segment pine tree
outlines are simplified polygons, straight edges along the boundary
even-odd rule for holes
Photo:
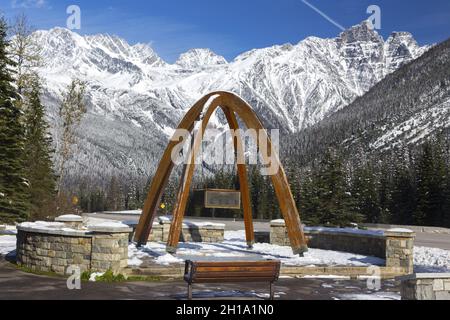
[[[257,219],[264,219],[264,208],[266,205],[266,200],[264,192],[265,192],[264,187],[264,179],[256,166],[252,166],[250,170],[249,170],[250,192],[252,205],[252,209],[253,213]]]
[[[319,211],[319,204],[320,200],[315,186],[315,181],[311,172],[309,171],[303,175],[301,182],[299,202],[298,208],[300,212],[302,218],[302,222],[308,225],[319,225],[321,222],[321,214]]]
[[[321,163],[321,167],[317,174],[314,187],[316,188],[319,201],[317,214],[321,215],[321,222],[324,224],[343,227],[348,226],[352,223],[357,223],[362,220],[362,216],[357,210],[352,195],[349,190],[350,188],[347,179],[342,160],[337,154],[336,150],[329,150],[324,157]]]
[[[56,178],[53,171],[52,154],[54,151],[52,148],[52,139],[48,132],[49,126],[45,119],[44,107],[40,101],[41,88],[38,77],[36,76],[32,78],[29,78],[28,87],[24,92],[25,120],[25,134],[26,138],[25,147],[25,169],[29,182],[30,186],[29,190],[31,207],[30,210],[31,217],[35,219],[42,218],[46,218],[53,209],[56,186]]]
[[[121,192],[116,176],[113,176],[109,184],[107,194],[106,202],[106,206],[107,210],[112,211],[116,211],[120,210],[121,198],[120,194]]]
[[[36,39],[32,34],[34,30],[30,25],[25,14],[21,14],[17,15],[12,25],[11,30],[12,38],[9,50],[11,54],[12,59],[15,63],[16,81],[18,94],[22,94],[27,87],[29,82],[30,82],[35,78],[34,69],[38,67],[42,66],[43,62],[41,54],[42,48]]]
[[[426,142],[423,146],[423,150],[417,164],[417,207],[414,214],[415,223],[419,225],[428,225],[441,226],[443,222],[444,216],[445,190],[445,169],[446,167],[441,146],[439,142]]]
[[[29,217],[28,184],[24,169],[24,129],[21,119],[23,114],[14,102],[19,98],[13,86],[12,69],[14,64],[7,54],[8,45],[7,36],[7,25],[4,19],[0,17],[0,221],[10,223],[24,221]]]
[[[73,154],[72,146],[75,142],[75,138],[76,132],[83,116],[87,111],[85,100],[85,95],[86,87],[85,83],[79,80],[75,79],[69,85],[66,92],[62,92],[62,101],[59,110],[61,132],[61,141],[59,141],[59,147],[58,182],[58,200],[59,202],[58,207],[60,208],[64,206],[64,199],[60,196],[63,190],[63,186],[65,179],[67,163]]]
[[[391,194],[391,199],[390,212],[392,213],[391,222],[395,224],[403,224],[410,225],[414,224],[414,213],[416,206],[416,193],[417,193],[413,179],[406,164],[399,163],[394,170],[393,177],[393,184]]]
[[[365,165],[357,169],[354,175],[352,186],[352,194],[354,198],[358,212],[364,216],[366,221],[370,223],[381,223],[382,218],[381,214],[382,212],[379,203],[377,183],[372,164],[368,163]]]

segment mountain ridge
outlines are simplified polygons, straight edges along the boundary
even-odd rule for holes
[[[70,164],[70,170],[75,176],[84,174],[87,168],[102,179],[112,174],[146,175],[154,169],[163,148],[186,110],[199,98],[211,91],[231,91],[241,96],[253,106],[267,128],[277,128],[284,132],[296,133],[317,123],[351,103],[396,69],[422,55],[429,47],[420,47],[410,33],[395,33],[385,40],[367,25],[366,21],[342,33],[336,38],[323,39],[315,37],[309,37],[294,45],[287,44],[252,50],[242,53],[230,62],[208,49],[193,49],[179,56],[181,63],[168,64],[147,44],[131,45],[119,37],[104,35],[81,36],[63,28],[57,28],[46,31],[37,31],[34,35],[43,46],[44,67],[38,69],[46,84],[44,97],[54,134],[58,136],[57,108],[60,91],[74,78],[80,78],[88,83],[88,113],[82,123],[78,134],[77,155]],[[224,119],[220,113],[214,122],[218,124]]]

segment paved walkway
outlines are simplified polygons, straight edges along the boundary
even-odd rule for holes
[[[170,300],[185,300],[187,288],[185,282],[124,282],[120,283],[82,282],[81,290],[68,290],[65,278],[42,276],[22,272],[9,262],[0,256],[0,300],[30,299],[35,300]],[[361,299],[385,299],[390,300],[399,299],[398,287],[391,281],[383,281],[381,291],[368,291],[366,281],[335,280],[329,279],[282,279],[276,284],[275,290],[277,299],[300,300],[325,300],[340,299],[344,300]],[[194,285],[194,299],[227,299],[231,296],[235,299],[243,299],[260,300],[268,297],[268,285],[262,284],[239,284],[213,285]]]

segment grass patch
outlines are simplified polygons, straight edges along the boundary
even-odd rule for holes
[[[64,276],[51,271],[44,271],[34,270],[28,267],[22,266],[15,264],[17,265],[15,265],[17,269],[23,272],[37,275],[41,275],[45,276],[54,277],[63,278]]]
[[[113,270],[108,270],[102,275],[95,278],[97,282],[105,282],[109,283],[114,282],[122,282],[126,281],[126,279],[124,275],[120,274],[115,275],[112,271]]]
[[[134,282],[160,282],[162,281],[161,277],[157,276],[144,276],[136,275],[132,275],[127,277],[127,281]]]
[[[162,281],[161,277],[157,276],[135,275],[126,276],[122,274],[115,275],[112,270],[108,270],[102,275],[96,276],[95,281],[98,282],[114,283],[121,282],[158,282]],[[45,276],[62,278],[66,278],[66,276],[49,271],[42,271],[34,270],[28,267],[22,266],[15,264],[15,267],[19,270],[23,272],[32,274]],[[86,282],[90,281],[91,276],[94,272],[86,271],[81,274],[81,281]]]

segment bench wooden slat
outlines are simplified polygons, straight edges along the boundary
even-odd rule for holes
[[[240,267],[246,267],[244,266],[253,267],[274,266],[276,266],[278,262],[274,261],[248,261],[228,262],[224,261],[220,262],[199,262],[195,261],[197,262],[190,262],[194,265],[198,267],[221,267],[219,266],[227,267],[231,266]]]
[[[260,267],[258,267],[254,268],[250,266],[240,267],[236,267],[232,266],[234,267],[196,267],[196,272],[232,272],[236,271],[241,272],[274,272],[277,270],[276,266]]]
[[[186,261],[184,280],[188,283],[188,296],[191,300],[192,292],[192,284],[197,283],[210,283],[239,282],[270,282],[270,296],[273,300],[273,283],[278,280],[281,265],[280,261],[271,261],[228,261],[214,262],[206,261],[200,262]]]
[[[198,273],[194,275],[193,276],[194,281],[199,280],[205,278],[211,278],[215,277],[220,278],[237,278],[244,277],[253,278],[264,277],[276,279],[276,274],[273,272],[260,272],[256,273],[248,272],[205,272],[203,273]]]
[[[225,278],[219,279],[215,277],[213,278],[205,278],[200,282],[195,282],[194,280],[193,284],[198,283],[235,283],[250,282],[255,283],[264,282],[269,283],[273,282],[273,278],[262,278],[264,277],[258,278],[251,278],[242,277],[241,279],[233,278]]]

